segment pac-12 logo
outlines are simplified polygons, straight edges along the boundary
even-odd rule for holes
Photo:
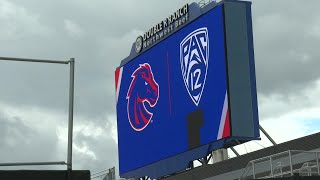
[[[182,75],[184,80],[185,86],[192,100],[196,106],[198,106],[202,95],[203,90],[205,85],[208,67],[209,51],[209,40],[208,31],[206,27],[200,28],[194,31],[188,35],[184,38],[180,45],[180,60]]]
[[[128,90],[126,100],[127,98],[127,111],[129,122],[132,128],[137,131],[142,131],[150,122],[153,115],[148,109],[155,106],[157,103],[159,96],[159,84],[155,81],[153,73],[151,67],[148,63],[143,63],[132,73],[131,77],[133,78],[130,85]],[[146,104],[148,104],[149,108],[146,108]]]

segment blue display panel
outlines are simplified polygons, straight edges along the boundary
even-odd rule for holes
[[[120,175],[176,155],[224,138],[231,136],[228,101],[225,38],[223,6],[218,6],[161,42],[157,45],[116,70],[117,110],[118,136]]]

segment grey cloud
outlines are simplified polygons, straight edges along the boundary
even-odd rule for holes
[[[96,172],[103,169],[115,166],[117,167],[117,146],[113,139],[109,137],[104,137],[106,136],[96,138],[88,136],[82,134],[78,134],[75,140],[78,143],[74,144],[80,148],[87,148],[93,151],[94,153],[94,159],[91,155],[89,155],[75,151],[74,158],[75,168],[86,169],[90,169],[94,172]]]
[[[115,166],[118,169],[117,157],[118,159],[117,150],[117,145],[113,138],[112,139],[111,133],[113,126],[111,122],[105,122],[103,126],[100,127],[95,125],[94,124],[93,129],[89,130],[93,132],[96,131],[101,131],[99,136],[90,135],[85,132],[80,130],[79,133],[76,133],[74,138],[75,144],[78,148],[86,149],[86,152],[76,151],[74,157],[75,168],[83,169],[88,168],[94,172]]]
[[[86,115],[102,116],[104,112],[114,113],[114,70],[119,64],[121,60],[127,56],[138,31],[145,31],[147,27],[152,26],[155,22],[164,18],[178,7],[185,2],[176,2],[166,1],[156,2],[146,1],[142,2],[128,1],[124,2],[120,1],[102,1],[98,3],[71,1],[66,2],[64,1],[36,1],[32,0],[27,3],[23,1],[10,1],[10,4],[24,13],[18,13],[16,19],[18,23],[23,20],[22,14],[28,14],[29,19],[34,19],[36,25],[30,24],[25,25],[29,29],[42,29],[44,35],[35,35],[30,36],[30,32],[26,31],[27,35],[21,34],[21,37],[15,41],[7,41],[8,46],[3,49],[5,56],[34,57],[38,57],[52,59],[66,59],[70,57],[76,57],[75,108],[78,113]],[[8,88],[6,97],[1,100],[10,103],[44,106],[65,111],[68,85],[68,67],[54,68],[51,65],[44,68],[37,69],[32,67],[37,65],[24,65],[10,64],[0,70],[5,74],[11,75],[13,70],[15,72],[14,81],[16,83]],[[66,30],[66,22],[76,27],[80,28],[81,36],[70,35],[71,32]],[[35,91],[34,95],[29,93],[25,96],[18,96],[21,88],[25,93]],[[6,82],[8,76],[3,76],[2,82]],[[48,79],[48,76],[53,81],[53,85]],[[132,29],[136,29],[136,34],[133,33]],[[38,86],[44,88],[37,90]],[[13,32],[15,36],[19,33]],[[29,97],[34,100],[28,100]],[[25,68],[27,66],[31,68]]]
[[[311,27],[314,25],[317,18],[320,14],[316,9],[318,1],[311,1],[302,5],[300,1],[269,1],[253,2],[253,10],[255,46],[256,64],[258,91],[265,95],[274,93],[286,95],[293,95],[298,93],[306,88],[310,88],[313,84],[320,76],[318,72],[318,68],[320,64],[319,60],[320,56],[317,49],[319,38],[310,32]],[[305,12],[307,8],[308,13]]]
[[[5,42],[9,45],[2,50],[7,55],[33,57],[56,58],[62,59],[72,57],[76,57],[76,102],[76,109],[78,113],[102,116],[102,112],[114,113],[114,103],[108,103],[114,100],[114,83],[113,74],[115,68],[123,58],[127,56],[137,33],[145,31],[151,26],[165,17],[186,2],[157,1],[105,1],[97,3],[72,1],[57,1],[53,2],[47,1],[40,2],[33,0],[27,3],[16,0],[17,6],[38,26],[33,29],[41,28],[44,35],[22,36],[20,41]],[[312,32],[306,33],[316,20],[317,14],[316,8],[317,1],[313,0],[312,3],[304,4],[302,9],[299,1],[280,1],[253,1],[253,11],[258,91],[263,94],[278,93],[285,93],[291,89],[295,91],[302,89],[310,84],[319,77],[317,70],[318,65],[317,38],[313,36]],[[55,77],[59,80],[51,87],[45,82],[46,89],[41,91],[47,93],[37,93],[38,99],[46,99],[46,94],[52,94],[48,104],[47,101],[34,100],[34,102],[26,100],[28,104],[36,103],[40,106],[48,106],[65,111],[66,101],[57,101],[66,97],[68,68],[57,68],[48,76]],[[81,35],[76,38],[67,31],[65,25],[66,21],[80,28]],[[25,80],[28,76],[15,81],[23,86],[25,92],[32,91],[34,87],[29,85],[30,80]],[[31,72],[30,68],[26,70],[13,64],[11,68],[7,67],[1,70],[5,75],[10,70],[15,69],[15,72]],[[11,103],[25,100],[23,99],[14,99],[15,95],[13,90],[8,96]],[[43,80],[43,75],[31,79],[35,82]],[[51,68],[35,71],[43,74],[51,70]],[[55,96],[53,90],[59,91]],[[305,13],[304,9],[308,9],[309,13]],[[36,26],[31,23],[29,26]],[[304,61],[305,56],[308,60]],[[3,78],[2,82],[7,81]]]
[[[9,111],[11,115],[4,112],[0,111],[0,142],[2,145],[0,149],[1,158],[1,162],[32,162],[55,161],[67,161],[67,148],[66,139],[61,142],[61,139],[64,135],[64,131],[59,132],[63,127],[66,131],[67,123],[57,123],[56,126],[52,126],[55,122],[49,122],[51,118],[45,119],[40,119],[44,117],[31,117],[29,116],[22,118],[16,114]],[[105,119],[105,120],[102,126],[97,123],[88,121],[82,123],[75,121],[75,129],[82,127],[79,131],[75,131],[74,135],[73,158],[73,169],[88,169],[93,172],[114,166],[118,167],[117,160],[117,146],[112,133],[114,127],[113,123]],[[2,167],[2,169],[66,169],[66,166],[20,166],[18,167]],[[99,134],[95,132],[100,131]],[[65,136],[67,135],[65,131]]]
[[[0,114],[0,123],[1,121],[0,130],[0,137],[1,149],[0,147],[1,161],[2,163],[7,162],[23,162],[56,161],[61,161],[62,159],[58,160],[57,147],[58,138],[56,137],[55,130],[50,130],[48,129],[46,134],[41,133],[36,129],[32,127],[32,124],[26,124],[24,119],[16,116],[11,117],[1,111]]]

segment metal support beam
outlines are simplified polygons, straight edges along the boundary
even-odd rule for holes
[[[253,161],[252,163],[252,169],[253,175],[253,179],[256,179],[255,169],[255,165]]]
[[[74,107],[73,109],[74,103],[74,65],[75,61],[74,58],[70,58],[70,69],[69,94],[69,106],[68,131],[68,144],[67,163],[67,168],[68,170],[72,170],[72,153],[73,135],[73,113]]]
[[[316,159],[317,167],[318,175],[320,175],[320,171],[319,160],[319,156],[317,151],[316,154]]]
[[[200,160],[202,160],[202,165],[207,165],[208,164],[208,160],[206,155],[205,157],[204,157]]]
[[[52,60],[38,59],[22,58],[6,57],[0,57],[0,60],[9,61],[14,61],[29,62],[45,63],[63,64],[67,64],[70,62],[68,61]]]
[[[271,137],[262,127],[260,124],[259,127],[260,129],[269,140],[273,145],[277,145],[277,144]]]
[[[270,156],[270,166],[271,174],[270,172],[272,179],[274,176],[273,171],[273,167],[272,156]]]
[[[196,160],[202,164],[200,165],[207,165],[209,163],[210,159],[212,156],[212,154],[210,154],[208,158],[207,156]]]
[[[238,158],[240,155],[234,148],[235,147],[230,147],[231,150],[235,153]]]
[[[293,169],[292,158],[292,154],[290,150],[288,151],[289,153],[289,163],[291,176],[293,176]]]
[[[24,162],[8,163],[0,163],[0,166],[31,166],[46,165],[66,165],[66,162],[62,161],[57,161],[59,162]]]
[[[189,166],[190,169],[193,169],[194,168],[194,164],[193,161],[190,161]]]
[[[209,162],[212,157],[212,153],[210,153],[207,159],[207,163],[209,163]]]

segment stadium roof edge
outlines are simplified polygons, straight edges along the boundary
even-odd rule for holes
[[[273,146],[272,146],[256,151],[223,161],[213,164],[198,167],[194,169],[180,173],[176,175],[165,178],[163,180],[186,180],[204,179],[212,177],[218,176],[234,171],[245,168],[248,162],[252,160],[278,153],[283,152],[289,150],[298,150],[311,151],[320,148],[320,133],[317,133],[306,136],[292,140]]]

